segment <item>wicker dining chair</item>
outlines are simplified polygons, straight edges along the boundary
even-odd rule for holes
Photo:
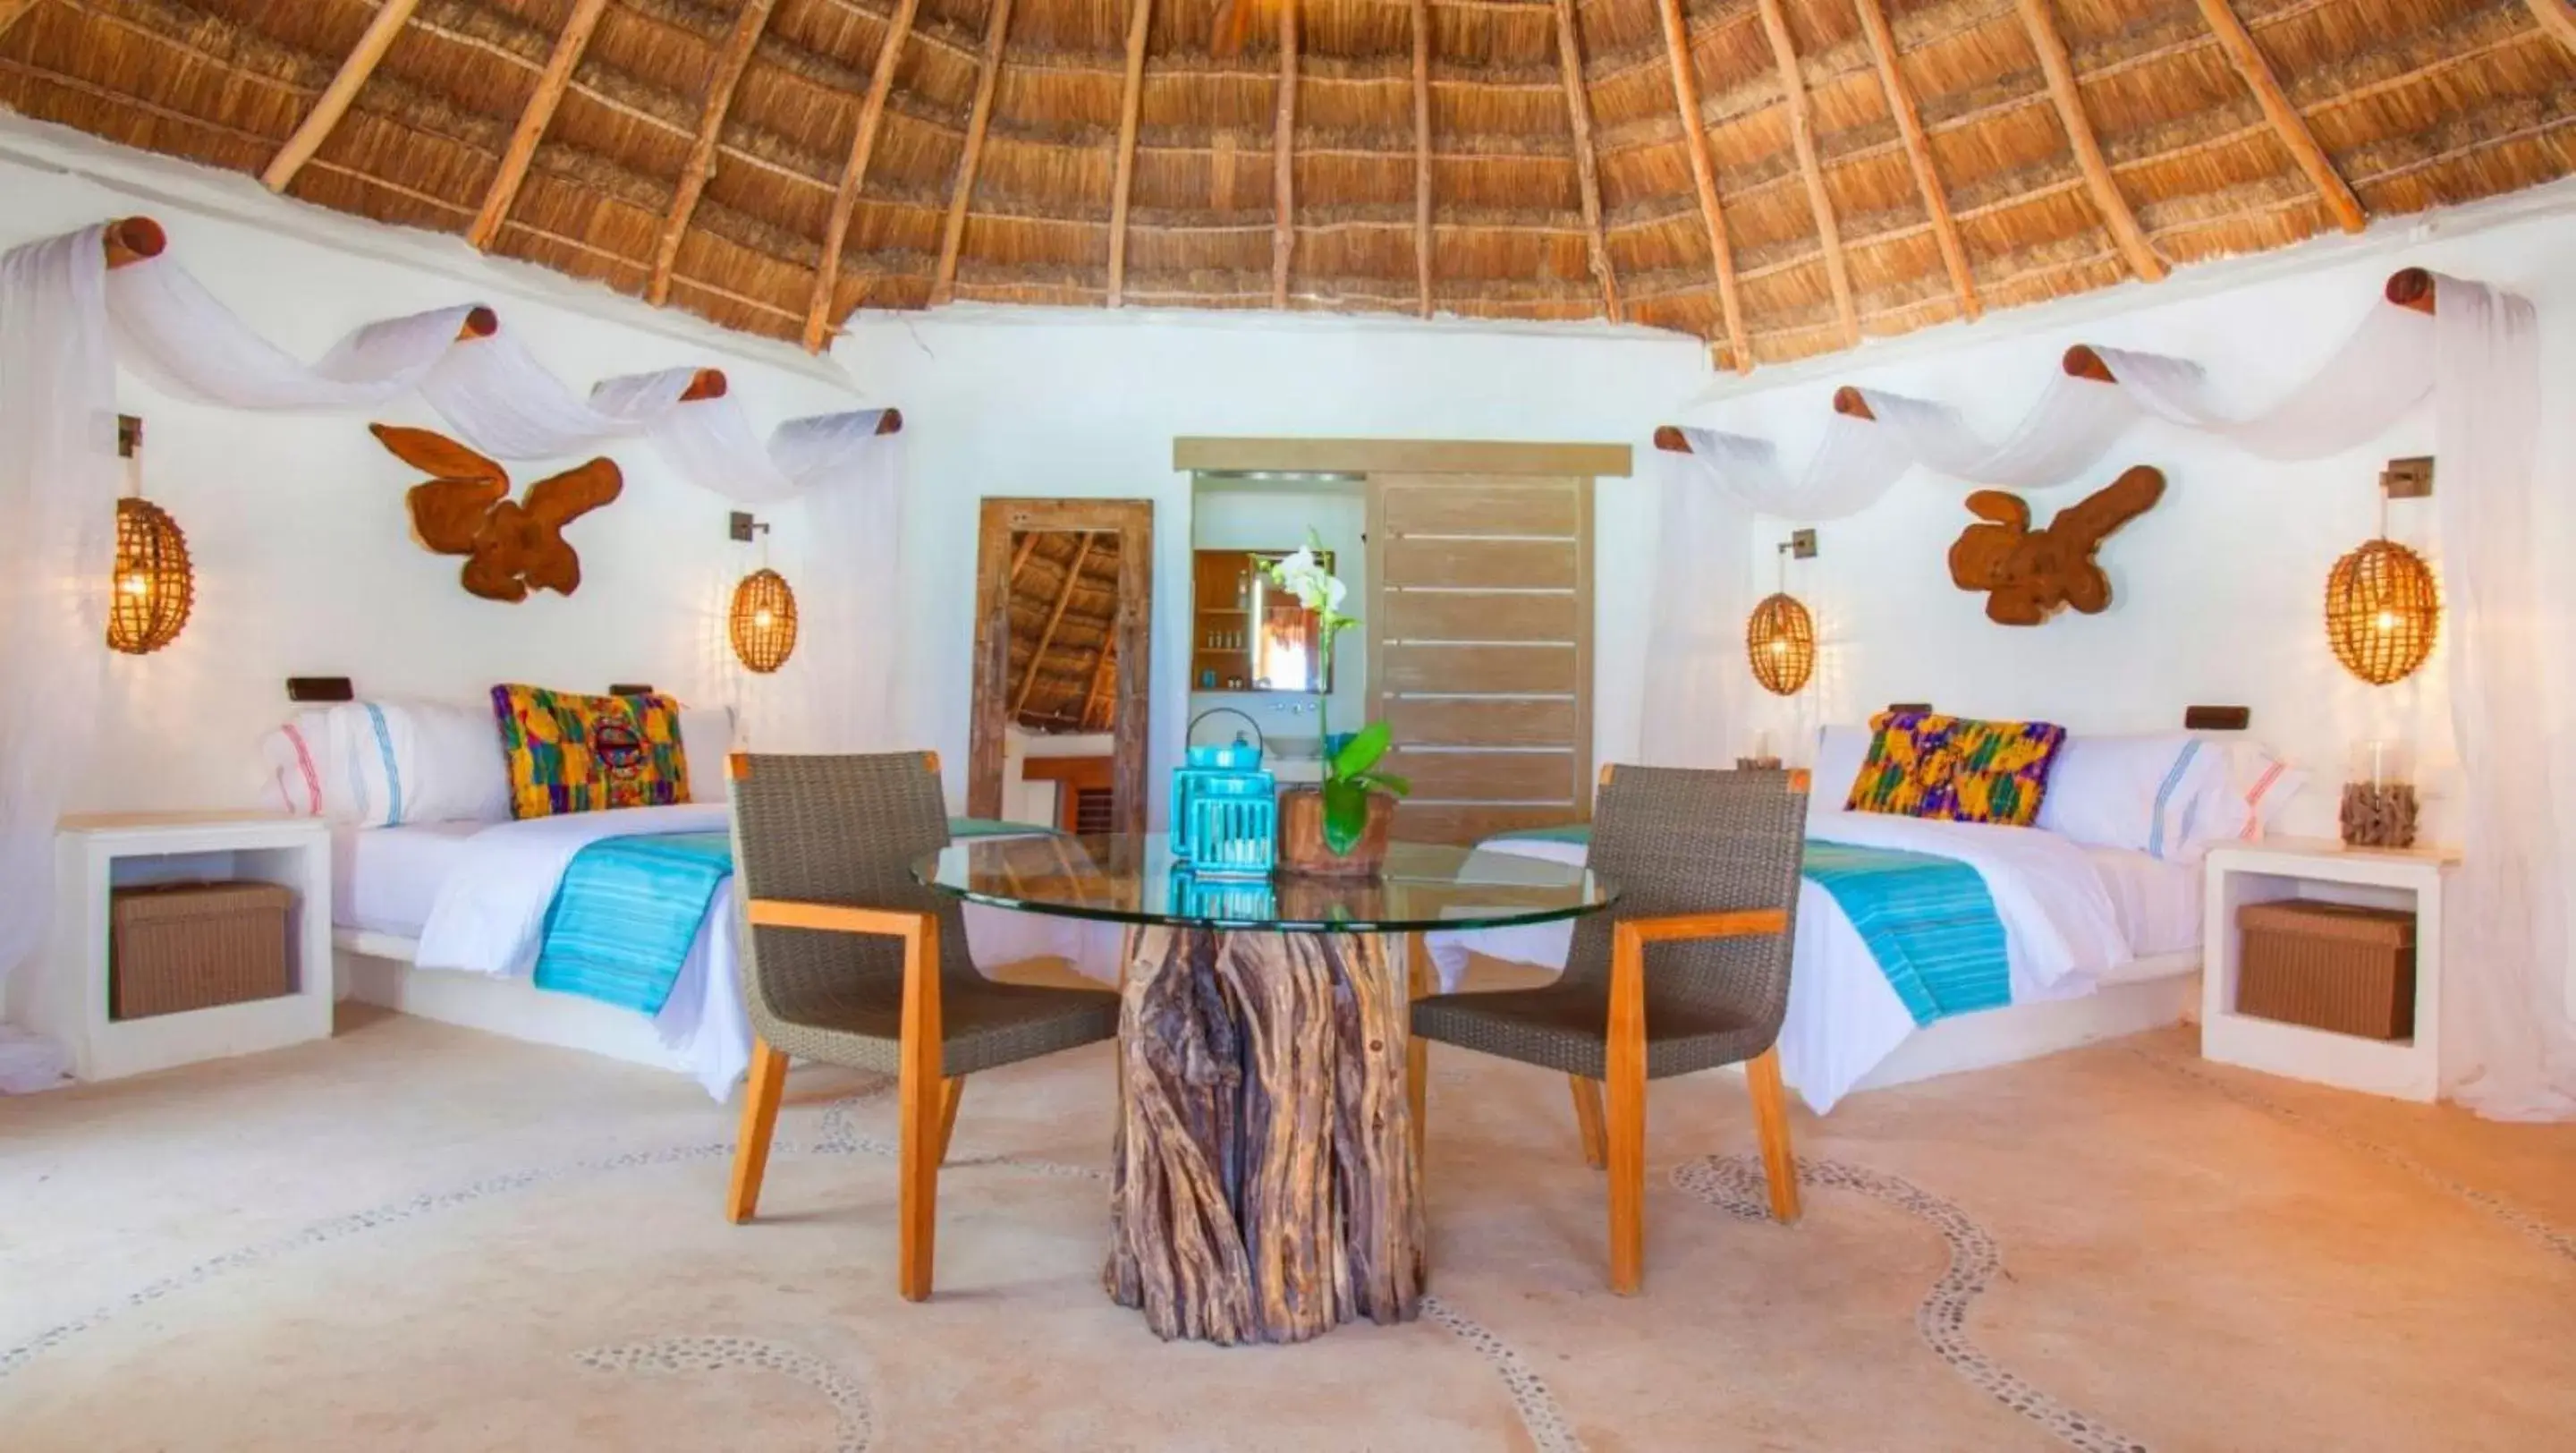
[[[1586,1160],[1609,1171],[1610,1281],[1615,1292],[1633,1294],[1642,1278],[1645,1082],[1735,1063],[1745,1063],[1773,1212],[1783,1223],[1797,1219],[1799,1206],[1775,1042],[1785,1013],[1803,846],[1805,772],[1604,768],[1592,826],[1588,865],[1621,890],[1614,907],[1578,923],[1563,976],[1549,985],[1525,990],[1430,995],[1415,1002],[1411,1025],[1416,1036],[1564,1072],[1569,1076]]]
[[[907,1300],[927,1300],[932,1286],[936,1190],[966,1075],[1116,1037],[1120,1005],[1115,993],[1004,984],[985,979],[971,959],[958,901],[916,883],[910,865],[950,841],[935,753],[842,756],[733,755],[729,759],[737,893],[741,899],[740,972],[746,1009],[756,1036],[728,1200],[728,1217],[739,1224],[754,1216],[790,1056],[897,1075],[899,1086],[899,1289]]]

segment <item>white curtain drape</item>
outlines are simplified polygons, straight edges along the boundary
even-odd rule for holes
[[[2570,859],[2558,828],[2571,774],[2553,767],[2546,690],[2562,664],[2548,634],[2567,611],[2537,557],[2535,465],[2540,415],[2537,322],[2529,301],[2467,281],[2437,276],[2432,316],[2375,300],[2357,328],[2314,375],[2265,408],[2239,411],[2213,395],[2198,364],[2161,355],[2096,347],[2116,384],[2058,375],[2003,443],[1987,446],[1942,405],[1863,390],[1876,422],[1836,415],[1817,453],[1793,476],[1767,441],[1685,427],[1690,454],[1669,455],[1645,706],[1647,760],[1678,765],[1718,763],[1742,745],[1752,682],[1740,655],[1750,588],[1702,592],[1712,570],[1740,581],[1750,566],[1755,514],[1798,522],[1837,519],[1869,507],[1915,466],[1978,483],[2038,490],[2077,480],[2131,425],[2148,416],[2228,440],[2260,458],[2326,458],[2364,445],[2429,396],[2434,399],[2450,696],[2467,793],[2463,857],[2447,899],[2443,1074],[2456,1099],[2490,1117],[2523,1119],[2576,1117],[2576,1032],[2566,1011]]]
[[[121,476],[115,441],[113,357],[102,327],[106,274],[100,234],[96,230],[23,246],[0,258],[0,989],[12,967],[43,948],[55,900],[54,839],[67,761],[76,760],[96,715],[103,676],[106,590],[113,556],[113,505]],[[60,1047],[0,1033],[0,1091],[43,1088],[66,1069]]]
[[[2002,442],[1987,443],[1945,405],[1874,390],[1857,390],[1875,419],[1833,415],[1822,443],[1801,468],[1791,471],[1768,440],[1685,427],[1693,455],[1716,486],[1759,514],[1804,522],[1838,519],[1873,505],[1914,467],[1977,484],[2020,490],[2050,490],[2082,479],[2127,429],[2148,416],[2228,439],[2262,458],[2307,459],[2337,453],[2374,437],[2432,390],[2434,317],[2379,301],[2317,373],[2266,408],[2242,415],[2209,396],[2203,371],[2190,361],[2140,351],[2094,348],[2115,379],[2110,384],[2057,372]]]
[[[366,407],[417,391],[470,447],[502,459],[561,459],[620,439],[647,438],[681,478],[747,505],[805,501],[807,579],[792,719],[763,727],[814,750],[891,745],[894,657],[900,642],[900,438],[878,436],[881,409],[788,420],[762,442],[733,396],[682,402],[695,370],[679,369],[608,379],[582,396],[548,371],[510,331],[460,339],[471,304],[384,320],[356,328],[316,362],[304,363],[258,334],[167,255],[109,271],[100,226],[15,248],[0,260],[0,684],[0,930],[0,983],[43,943],[51,920],[53,838],[66,784],[76,780],[104,669],[104,597],[113,557],[114,502],[122,478],[115,452],[115,368],[120,361],[165,391],[208,403],[254,409]]]
[[[2445,898],[2443,1056],[2445,1078],[2460,1102],[2492,1118],[2524,1120],[2576,1117],[2576,1040],[2566,1010],[2568,858],[2560,833],[2560,801],[2570,775],[2554,761],[2546,695],[2553,664],[2549,632],[2565,618],[2565,592],[2549,592],[2539,553],[2536,459],[2541,407],[2537,319],[2526,299],[2442,278],[2433,338],[2438,513],[2448,621],[2445,630],[2454,733],[2461,760],[2466,827],[2461,864],[2452,872]]]

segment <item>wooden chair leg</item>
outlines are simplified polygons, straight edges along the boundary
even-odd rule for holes
[[[944,1166],[948,1157],[958,1110],[966,1082],[966,1076],[945,1077],[941,1080],[937,1141],[936,1163]]]
[[[1583,1155],[1587,1165],[1600,1170],[1606,1166],[1606,1137],[1601,1083],[1579,1075],[1568,1075]]]
[[[1613,1291],[1622,1295],[1634,1295],[1642,1285],[1645,1158],[1647,1041],[1643,994],[1643,940],[1630,925],[1620,925],[1614,932],[1606,1068],[1606,1149],[1610,1230],[1610,1280]]]
[[[754,1217],[782,1097],[788,1057],[765,1042],[755,1038],[745,1090],[745,1099],[733,1163],[727,1206],[728,1220],[740,1224]]]
[[[1746,1063],[1746,1075],[1755,1115],[1771,1208],[1776,1218],[1785,1224],[1798,1221],[1801,1211],[1796,1169],[1791,1147],[1785,1093],[1775,1046]]]
[[[931,1294],[935,1253],[936,1197],[940,1160],[943,1044],[939,994],[938,920],[926,917],[906,942],[899,1081],[899,1292],[907,1301],[925,1301]]]

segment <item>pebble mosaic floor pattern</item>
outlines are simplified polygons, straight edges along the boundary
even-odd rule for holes
[[[390,1016],[358,1023],[330,1044],[0,1105],[0,1444],[12,1449],[383,1447],[1151,1448],[1906,1449],[2533,1448],[2576,1443],[2576,1133],[2335,1097],[2202,1065],[2175,1034],[1854,1098],[1829,1118],[1795,1117],[1807,1214],[1795,1228],[1769,1222],[1741,1086],[1721,1075],[1659,1083],[1651,1099],[1648,1286],[1632,1300],[1602,1286],[1602,1180],[1580,1163],[1560,1079],[1463,1054],[1435,1053],[1428,1166],[1434,1293],[1413,1326],[1353,1326],[1294,1349],[1162,1345],[1096,1291],[1111,1076],[1106,1055],[1071,1054],[972,1081],[942,1189],[938,1296],[917,1308],[893,1296],[893,1103],[881,1079],[800,1068],[757,1223],[730,1227],[719,1214],[733,1118],[675,1078]]]

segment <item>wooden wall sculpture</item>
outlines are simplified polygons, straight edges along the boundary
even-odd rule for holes
[[[1985,490],[1967,496],[1967,508],[1987,523],[1969,525],[1949,549],[1948,560],[1953,581],[1963,590],[1987,593],[1986,615],[1998,624],[2029,626],[2041,624],[2064,605],[2086,614],[2101,613],[2111,602],[2111,586],[2095,557],[2106,537],[2159,501],[2165,485],[2160,470],[2137,465],[2088,498],[2059,512],[2045,528],[2032,530],[2028,502],[2009,492]]]
[[[469,557],[460,575],[467,592],[494,601],[521,602],[532,589],[550,589],[569,596],[581,581],[579,557],[560,532],[568,522],[617,499],[622,491],[622,473],[611,459],[597,458],[531,485],[524,503],[511,499],[512,488],[505,467],[454,441],[426,430],[371,423],[370,430],[395,456],[435,477],[410,489],[407,499],[416,538],[434,553]]]

